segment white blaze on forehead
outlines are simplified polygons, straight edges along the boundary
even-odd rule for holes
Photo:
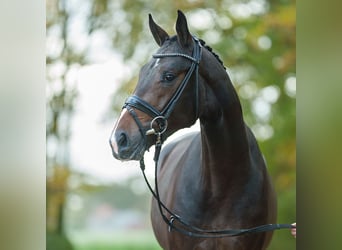
[[[154,68],[158,66],[159,64],[160,58],[157,58],[155,63],[153,67]]]
[[[113,149],[116,154],[118,153],[118,147],[115,137],[115,133],[117,129],[119,123],[123,116],[127,111],[127,110],[128,109],[124,108],[121,113],[120,116],[117,121],[115,125],[111,135],[111,139],[110,139]]]

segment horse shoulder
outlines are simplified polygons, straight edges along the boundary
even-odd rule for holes
[[[194,132],[188,133],[173,140],[167,143],[166,143],[161,152],[160,157],[160,165],[159,163],[160,170],[164,168],[166,164],[169,167],[170,162],[179,163],[180,159],[186,154],[189,154],[189,152],[194,150],[195,147],[200,147],[200,134],[199,130]],[[198,154],[197,157],[199,156]]]

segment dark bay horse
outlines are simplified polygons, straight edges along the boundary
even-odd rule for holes
[[[194,132],[167,144],[163,149],[160,155],[157,168],[160,200],[170,210],[164,211],[167,217],[170,211],[180,216],[183,220],[197,228],[212,230],[248,228],[276,222],[276,197],[261,153],[254,135],[244,122],[239,98],[222,63],[216,54],[200,40],[190,34],[184,14],[179,10],[176,25],[177,35],[171,37],[159,26],[155,23],[150,14],[149,23],[151,32],[160,48],[150,61],[141,69],[138,83],[133,95],[127,99],[119,119],[115,125],[110,139],[110,143],[114,157],[121,160],[142,160],[145,151],[157,142],[158,146],[177,130],[193,125],[198,118],[200,122],[200,132]],[[193,237],[176,230],[169,231],[161,215],[157,199],[153,199],[151,215],[154,232],[163,249],[212,249],[257,250],[266,249],[272,237],[272,232],[262,232],[233,237]],[[178,228],[186,230],[186,226],[179,223]]]

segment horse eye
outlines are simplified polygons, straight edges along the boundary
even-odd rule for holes
[[[163,74],[163,80],[165,81],[172,82],[170,81],[174,80],[175,76],[173,73],[167,72]]]

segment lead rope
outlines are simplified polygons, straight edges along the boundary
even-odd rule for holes
[[[181,233],[187,236],[201,238],[214,238],[231,237],[238,236],[246,234],[254,233],[258,233],[277,230],[280,229],[288,229],[295,228],[295,226],[290,224],[267,224],[248,229],[243,229],[213,230],[204,230],[191,225],[181,219],[181,217],[175,214],[168,209],[161,200],[160,197],[158,185],[158,162],[161,149],[163,141],[162,140],[162,133],[158,132],[155,132],[156,137],[155,152],[154,156],[155,168],[155,190],[154,192],[146,176],[145,172],[145,168],[144,157],[140,161],[140,167],[142,171],[143,176],[148,187],[150,191],[154,197],[157,201],[159,211],[161,216],[164,221],[168,226],[168,231],[170,232],[173,230]],[[170,214],[169,220],[164,213],[163,208]],[[176,220],[184,227],[180,227],[174,224]]]

